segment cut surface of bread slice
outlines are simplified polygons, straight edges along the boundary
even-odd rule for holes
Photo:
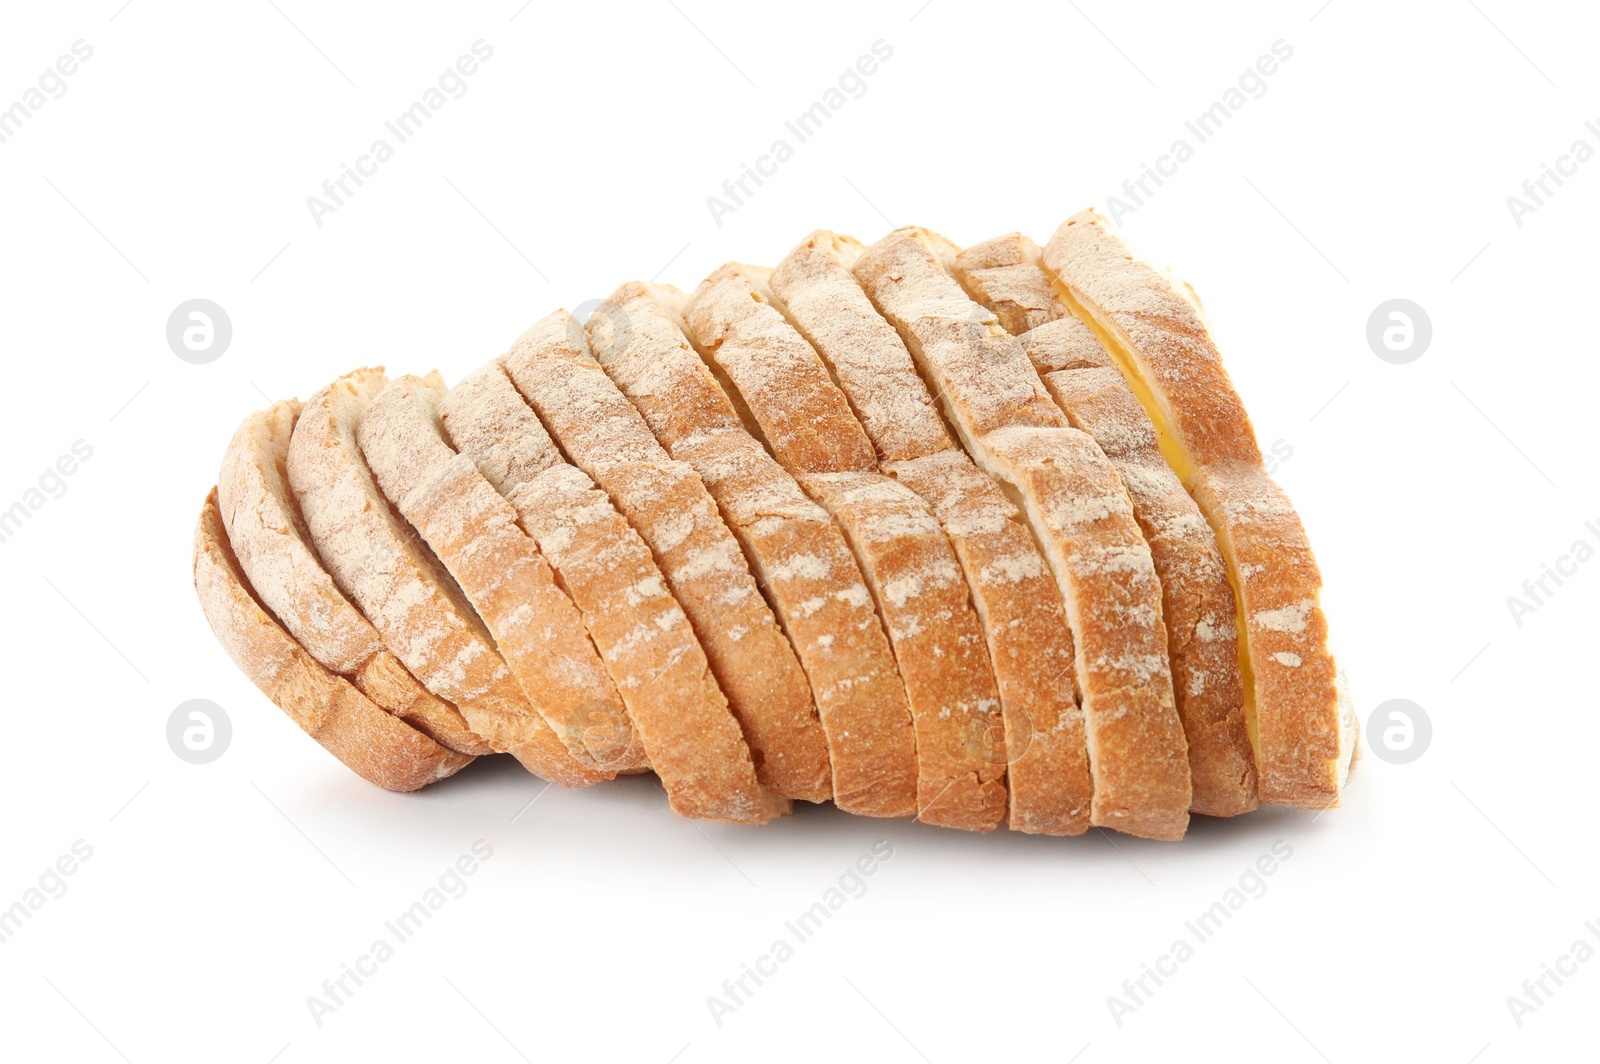
[[[220,512],[238,563],[263,604],[318,663],[349,680],[377,704],[450,748],[469,754],[493,753],[491,747],[471,731],[457,708],[431,694],[384,646],[376,630],[335,586],[312,547],[298,505],[285,481],[288,445],[301,408],[294,400],[251,414],[237,430],[225,453],[217,485]]]
[[[1033,242],[1014,232],[962,250],[956,260],[956,278],[1018,338],[1050,392],[1073,426],[1093,436],[1121,477],[1150,550],[1161,589],[1176,702],[1186,735],[1193,786],[1192,811],[1206,815],[1233,816],[1256,807],[1256,771],[1245,716],[1233,591],[1212,529],[1161,453],[1153,425],[1112,360],[1088,326],[1076,318],[1056,296]]]
[[[670,311],[647,286],[629,283],[610,298],[616,313],[592,317],[590,333],[595,359],[671,455],[696,470],[768,594],[769,601],[812,677],[835,771],[835,799],[843,808],[873,809],[877,815],[902,816],[917,812],[917,751],[910,710],[889,642],[856,559],[835,523],[745,429],[731,402],[684,336]],[[613,327],[619,318],[629,323],[625,333]]]
[[[446,389],[437,375],[396,377],[373,400],[358,426],[357,440],[380,488],[444,565],[489,630],[504,660],[529,699],[577,761],[609,773],[634,769],[643,762],[643,754],[624,705],[586,631],[578,608],[556,583],[550,565],[531,536],[518,523],[516,511],[479,472],[471,458],[457,453],[443,440],[437,408]]]
[[[243,673],[305,732],[365,780],[391,791],[412,791],[457,772],[474,758],[442,746],[373,703],[348,682],[319,663],[264,609],[254,595],[229,545],[213,488],[206,498],[196,527],[193,560],[194,582],[201,607],[219,642]]]
[[[601,772],[579,763],[524,695],[476,614],[444,569],[391,508],[372,476],[356,440],[357,428],[370,403],[387,383],[381,370],[362,369],[342,377],[306,402],[290,442],[286,472],[316,549],[337,586],[361,609],[399,660],[435,694],[456,704],[472,729],[498,751],[510,752],[540,778],[570,786],[585,786],[606,777]]]
[[[925,230],[899,229],[863,253],[852,270],[877,309],[895,326],[973,460],[1003,488],[1025,516],[1056,578],[1076,644],[1076,667],[1094,788],[1091,823],[1153,838],[1179,839],[1186,828],[1191,797],[1186,745],[1173,698],[1159,588],[1150,556],[1119,478],[1093,439],[1068,425],[1015,339],[1005,332],[993,314],[971,301],[943,264],[956,250]]]
[[[449,442],[476,462],[481,473],[512,505],[523,528],[533,536],[578,607],[626,706],[654,771],[662,780],[674,810],[685,816],[752,822],[789,811],[789,802],[761,789],[747,745],[683,611],[667,589],[648,547],[585,473],[564,461],[538,418],[512,384],[498,361],[476,370],[450,390],[439,405],[441,425]]]
[[[867,679],[842,655],[802,651],[801,659],[764,601],[740,547],[694,468],[670,458],[634,408],[590,355],[582,325],[564,310],[536,322],[501,360],[509,377],[571,463],[593,479],[650,548],[660,570],[688,618],[735,717],[739,720],[763,785],[782,796],[816,802],[832,796],[846,809],[859,797],[872,809],[874,781],[880,778],[878,740],[869,729],[860,731],[861,745],[844,755],[831,744],[817,715],[856,701],[855,682]]]
[[[1095,329],[1156,427],[1161,450],[1210,523],[1228,565],[1238,604],[1247,719],[1256,745],[1260,800],[1317,809],[1336,803],[1354,757],[1359,726],[1330,646],[1328,627],[1321,605],[1321,576],[1299,517],[1265,470],[1251,423],[1196,310],[1159,272],[1132,257],[1106,221],[1090,210],[1072,217],[1056,231],[1044,253],[1044,264],[1064,302]]]
[[[888,473],[929,503],[960,559],[987,641],[999,691],[1005,731],[1010,828],[1030,833],[1079,834],[1089,826],[1092,785],[1073,669],[1073,643],[1056,583],[1019,511],[989,477],[975,466],[947,430],[933,398],[894,327],[879,315],[849,269],[864,248],[851,238],[819,230],[796,247],[771,274],[766,295],[812,345],[862,421]]]

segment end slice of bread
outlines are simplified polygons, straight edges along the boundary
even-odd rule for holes
[[[1049,242],[1042,259],[1064,302],[1093,327],[1153,422],[1163,454],[1209,521],[1226,560],[1238,603],[1247,718],[1256,744],[1260,800],[1320,809],[1337,802],[1355,752],[1359,726],[1330,646],[1328,625],[1321,605],[1321,576],[1302,524],[1291,504],[1265,470],[1251,423],[1204,325],[1192,305],[1154,268],[1134,258],[1102,217],[1088,210],[1064,222]]]
[[[375,705],[346,680],[321,665],[263,608],[251,588],[228,542],[214,488],[207,496],[196,527],[193,559],[194,583],[201,607],[221,645],[245,675],[304,731],[365,780],[392,791],[412,791],[454,774],[474,758],[445,747]]]
[[[289,443],[302,406],[297,401],[287,401],[246,417],[225,452],[217,486],[220,512],[240,566],[266,608],[321,665],[345,677],[377,704],[450,748],[474,755],[493,753],[492,748],[472,731],[458,709],[424,688],[384,646],[376,630],[339,590],[317,556],[297,503],[287,484],[286,466]]]

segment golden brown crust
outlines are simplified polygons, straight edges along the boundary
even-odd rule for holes
[[[774,270],[728,262],[688,296],[668,285],[625,283],[584,325],[557,311],[449,395],[436,374],[388,383],[380,370],[356,370],[301,405],[291,400],[251,415],[233,436],[195,536],[194,578],[204,612],[231,657],[295,722],[369,781],[407,791],[454,772],[480,752],[510,751],[537,774],[574,787],[654,768],[679,814],[755,824],[830,796],[845,810],[988,832],[1008,816],[1012,830],[1070,836],[1096,824],[1154,839],[1181,838],[1191,813],[1232,816],[1265,801],[1321,809],[1337,803],[1357,749],[1359,723],[1331,649],[1318,569],[1299,517],[1270,476],[1192,289],[1134,259],[1107,222],[1089,210],[1061,225],[1046,252],[1016,232],[961,250],[927,229],[901,228],[871,248],[825,230],[811,234]]]
[[[958,280],[1015,332],[1070,424],[1093,436],[1121,477],[1150,550],[1160,584],[1175,698],[1187,741],[1193,786],[1192,812],[1230,817],[1256,807],[1256,770],[1248,733],[1239,665],[1234,596],[1216,539],[1199,510],[1161,454],[1153,425],[1098,338],[1060,302],[1031,241],[1015,232],[963,250],[955,260]]]
[[[1019,336],[1062,316],[1047,279],[1043,277],[1036,264],[1036,248],[1028,238],[1019,233],[1010,233],[960,250],[953,261],[953,275],[972,299],[991,310],[1008,333]]]
[[[997,430],[983,439],[991,469],[1019,492],[1055,572],[1077,645],[1076,664],[1094,780],[1092,823],[1151,838],[1180,838],[1184,832],[1192,798],[1185,737],[1176,710],[1169,669],[1159,581],[1122,483],[1089,437],[1076,431],[1021,427]]]
[[[368,660],[355,675],[348,678],[361,692],[382,708],[449,748],[477,755],[495,752],[489,744],[472,732],[457,707],[433,694],[412,675],[394,654],[385,648]]]
[[[967,601],[967,589],[950,545],[924,502],[877,471],[874,449],[817,354],[774,306],[763,290],[767,272],[730,263],[709,277],[681,310],[686,335],[708,364],[719,369],[726,395],[809,497],[823,506],[843,530],[889,635],[916,732],[919,819],[942,826],[991,831],[1005,812],[1005,750],[998,698],[977,618]]]
[[[507,373],[573,464],[594,480],[651,549],[664,577],[688,618],[747,741],[761,782],[780,796],[823,802],[833,793],[844,804],[867,787],[835,762],[830,771],[828,739],[818,718],[818,704],[849,703],[854,672],[841,672],[834,654],[797,654],[761,594],[737,541],[722,520],[704,483],[690,466],[673,460],[651,433],[638,412],[590,355],[582,326],[563,310],[529,328],[502,360]],[[630,331],[617,306],[597,311],[616,319],[620,334]]]
[[[1073,644],[1056,584],[1020,514],[990,478],[976,467],[947,431],[933,398],[894,327],[878,314],[848,267],[864,249],[850,238],[820,230],[796,247],[771,274],[769,299],[812,344],[859,415],[883,460],[883,469],[931,504],[962,565],[984,631],[1000,695],[1005,729],[1010,828],[1031,833],[1078,834],[1088,828],[1092,790],[1083,725],[1073,675]]]
[[[800,304],[799,315],[783,316],[787,300],[766,288],[767,272],[749,268],[720,270],[691,300],[684,316],[702,356],[722,366],[727,384],[761,427],[789,419],[852,445],[842,454],[857,477],[848,481],[803,475],[838,471],[840,453],[769,445],[805,488],[845,528],[873,588],[900,588],[899,602],[878,602],[890,631],[918,729],[919,755],[943,762],[923,769],[923,818],[987,829],[993,822],[986,804],[1001,787],[995,757],[1006,758],[1006,802],[1013,830],[1058,834],[1080,833],[1088,827],[1090,780],[1071,674],[1072,649],[1059,593],[1026,528],[1008,519],[1016,511],[945,433],[933,402],[892,326],[879,317],[842,261],[839,237],[823,244],[814,238],[800,247],[802,266],[784,271],[784,292]],[[883,482],[860,427],[820,358],[852,368],[869,406],[933,419],[915,438],[889,430],[903,419],[881,418],[878,427],[893,445],[921,444],[930,455],[887,464],[900,483]],[[965,688],[940,675],[963,657],[974,659],[983,675],[964,678]],[[962,717],[949,703],[985,705],[998,693],[998,710]],[[921,562],[955,574],[945,589],[915,567]],[[959,804],[933,811],[929,802],[943,791],[947,803],[959,794],[948,780],[961,777]],[[972,658],[973,631],[990,653]],[[796,327],[808,327],[822,348],[815,350]],[[928,595],[905,595],[904,588],[926,584]]]
[[[476,462],[487,480],[512,503],[522,527],[534,538],[577,605],[627,708],[654,771],[661,778],[674,810],[685,816],[757,823],[789,811],[788,801],[761,789],[747,745],[682,610],[668,590],[649,549],[586,474],[563,460],[537,417],[496,362],[488,364],[456,385],[440,404],[441,424],[449,441]]]
[[[874,310],[848,268],[865,248],[851,237],[820,229],[799,244],[771,273],[767,286],[790,321],[824,360],[884,462],[920,457],[957,446],[946,430],[938,410],[893,326]]]
[[[915,726],[918,769],[918,819],[935,825],[986,832],[998,826],[1006,811],[1005,767],[1006,749],[999,697],[978,619],[968,601],[968,589],[949,541],[926,503],[904,486],[878,472],[799,474],[804,489],[833,515],[848,537],[889,634]]]
[[[1065,421],[1019,344],[1000,325],[994,314],[971,300],[941,264],[940,254],[955,255],[937,235],[912,226],[895,231],[864,252],[852,270],[882,314],[885,309],[880,295],[894,294],[896,310],[884,316],[894,323],[925,377],[934,382],[945,413],[969,451],[971,440],[1001,427],[1065,427]],[[923,352],[941,352],[936,364],[926,365]]]
[[[1216,539],[1197,507],[1162,456],[1144,412],[1116,369],[1102,368],[1047,374],[1047,383],[1073,422],[1099,441],[1127,487],[1161,582],[1164,617],[1175,693],[1188,744],[1194,794],[1191,809],[1206,815],[1231,816],[1256,808],[1256,770],[1247,728],[1239,666],[1235,600]]]
[[[219,508],[237,560],[265,607],[321,665],[345,677],[376,703],[448,747],[474,755],[492,753],[490,746],[472,732],[457,708],[428,692],[385,647],[371,624],[338,590],[311,546],[303,518],[286,481],[287,450],[302,405],[291,400],[250,415],[236,432],[224,455],[218,482]]]
[[[671,455],[695,468],[760,578],[774,609],[812,675],[825,668],[817,696],[835,770],[835,801],[874,815],[908,815],[916,809],[917,742],[895,661],[857,562],[839,528],[745,429],[734,407],[664,305],[676,302],[678,295],[631,283],[620,288],[611,301],[631,326],[625,337],[597,314],[591,334],[595,357]]]
[[[696,348],[733,387],[725,389],[730,398],[740,397],[777,461],[791,472],[842,472],[874,468],[874,450],[841,392],[831,382],[826,368],[808,343],[770,305],[760,289],[766,278],[759,269],[730,262],[709,276],[692,294],[682,312],[687,334]]]
[[[510,752],[538,776],[570,786],[588,785],[604,777],[577,762],[525,696],[494,647],[489,633],[441,565],[398,519],[374,481],[356,441],[356,429],[369,404],[386,382],[380,370],[359,370],[335,382],[307,402],[290,441],[287,471],[316,550],[341,591],[364,612],[397,658],[435,694],[458,705],[471,728],[497,750]]]
[[[526,695],[578,762],[608,774],[640,767],[644,755],[622,702],[585,630],[579,610],[555,580],[549,562],[518,523],[516,510],[479,474],[472,458],[456,453],[443,439],[437,413],[445,388],[435,373],[426,378],[405,376],[392,380],[372,402],[358,426],[358,442],[380,488],[439,558],[487,626],[502,657]]]
[[[1089,210],[1062,224],[1044,254],[1045,265],[1067,299],[1081,309],[1110,342],[1162,436],[1163,449],[1213,527],[1230,569],[1242,616],[1247,707],[1255,722],[1260,797],[1264,801],[1320,808],[1336,802],[1355,747],[1357,722],[1344,700],[1320,602],[1321,577],[1300,520],[1282,492],[1265,472],[1253,429],[1216,349],[1194,309],[1156,270],[1132,258],[1104,220]]]
[[[730,265],[712,275],[681,310],[687,337],[708,363],[720,368],[727,398],[747,411],[752,433],[761,433],[781,465],[842,527],[884,622],[905,689],[916,735],[919,819],[945,826],[988,831],[1005,815],[1004,746],[996,692],[976,617],[967,602],[967,590],[950,545],[924,502],[876,470],[873,448],[817,355],[757,288],[765,279],[753,270]],[[770,461],[751,464],[770,471]]]
[[[1026,516],[1059,586],[1077,649],[1077,669],[1094,790],[1091,822],[1154,838],[1182,837],[1191,795],[1185,743],[1173,700],[1159,590],[1149,553],[1120,480],[1093,440],[1069,425],[1018,344],[991,313],[970,300],[942,263],[955,257],[954,249],[927,231],[902,228],[867,250],[852,269],[878,310],[895,325],[975,462],[1001,484]]]
[[[212,489],[203,506],[195,532],[193,565],[195,587],[202,608],[219,642],[245,675],[311,737],[361,777],[381,787],[397,791],[413,791],[457,772],[474,758],[442,746],[374,704],[342,678],[317,663],[257,601],[231,549],[218,507],[216,489]]]
[[[1079,706],[1074,673],[1074,647],[1060,593],[1032,535],[1014,505],[962,451],[952,450],[886,464],[883,470],[929,503],[961,562],[986,639],[1000,695],[1006,747],[1009,825],[1013,831],[1056,835],[1080,834],[1089,828],[1092,792],[1083,714]]]

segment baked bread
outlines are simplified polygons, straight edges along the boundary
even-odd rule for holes
[[[457,708],[431,694],[384,646],[376,630],[336,587],[312,547],[298,504],[287,487],[285,467],[289,442],[302,406],[296,401],[285,401],[246,417],[224,453],[217,486],[220,513],[237,561],[265,608],[319,664],[349,680],[373,702],[452,749],[474,755],[492,753],[492,748],[472,732]]]
[[[762,784],[782,797],[821,802],[833,794],[843,807],[859,794],[876,793],[872,781],[849,778],[850,759],[830,765],[829,748],[812,694],[825,703],[836,689],[828,684],[809,684],[796,653],[764,600],[739,545],[694,468],[671,459],[634,408],[592,357],[582,325],[563,310],[541,320],[516,341],[502,362],[510,378],[569,460],[596,483],[652,550],[663,577],[684,610],[745,737]]]
[[[879,312],[896,327],[970,455],[1012,498],[1026,516],[1056,577],[1077,648],[1076,664],[1094,790],[1090,822],[1153,838],[1179,838],[1186,829],[1191,795],[1186,746],[1173,698],[1159,588],[1151,558],[1121,480],[1091,437],[1071,427],[1042,385],[1021,347],[986,309],[971,301],[941,262],[954,259],[954,247],[924,230],[905,227],[876,243],[858,258],[852,270]]]
[[[202,609],[218,641],[244,674],[311,737],[365,780],[390,790],[411,791],[453,774],[473,760],[473,756],[448,749],[373,703],[348,682],[313,659],[258,602],[231,549],[213,488],[204,502],[194,535],[193,581]]]
[[[743,548],[781,624],[813,677],[822,674],[818,704],[835,774],[834,798],[876,815],[903,816],[920,811],[916,738],[901,681],[861,569],[837,526],[746,430],[731,402],[687,340],[669,307],[681,301],[681,293],[634,283],[622,286],[610,299],[610,312],[594,314],[588,332],[595,360],[642,416],[644,423],[671,455],[695,470],[716,502],[722,518]]]
[[[472,458],[456,453],[442,438],[437,409],[445,386],[436,373],[425,377],[403,376],[392,380],[373,400],[358,426],[357,440],[379,487],[448,571],[487,628],[514,678],[575,760],[610,775],[641,766],[644,757],[628,715],[570,597],[557,585],[548,561],[518,523],[516,511],[478,472]]]
[[[605,778],[605,773],[575,760],[555,732],[529,702],[496,649],[487,629],[443,567],[394,513],[373,479],[355,436],[367,408],[387,383],[380,369],[360,369],[341,378],[306,402],[290,442],[286,470],[314,545],[336,584],[374,625],[398,659],[436,695],[457,704],[470,727],[496,750],[513,754],[537,776],[571,786],[585,786]]]
[[[683,611],[668,590],[648,547],[582,471],[566,463],[536,416],[495,361],[459,382],[439,403],[440,423],[450,443],[475,462],[485,478],[510,502],[523,529],[533,537],[578,609],[612,679],[674,810],[685,816],[757,823],[790,810],[789,801],[761,788],[746,742]]]
[[[945,754],[947,779],[964,778],[947,795],[973,788],[970,816],[1001,813],[975,799],[993,781],[990,799],[1003,797],[995,764],[1005,761],[1012,829],[1068,835],[1087,829],[1090,804],[1082,726],[1072,683],[1072,644],[1059,594],[1027,529],[1009,520],[1011,505],[946,433],[897,333],[877,315],[830,238],[802,243],[781,276],[824,346],[872,357],[884,371],[869,373],[868,402],[891,386],[903,391],[882,405],[931,415],[929,455],[894,463],[889,481],[878,470],[874,450],[814,346],[778,309],[769,271],[730,263],[700,285],[684,313],[701,356],[718,366],[777,456],[845,529],[875,586],[900,592],[881,603],[920,728]],[[854,443],[830,453],[778,443],[787,421],[796,436],[808,425],[822,437]],[[951,680],[965,656],[975,658],[966,689]],[[863,318],[877,322],[882,331],[852,329]]]
[[[1011,830],[1070,836],[1088,830],[1092,786],[1073,664],[1072,636],[1055,582],[1020,513],[997,485],[974,464],[947,430],[932,396],[894,327],[880,316],[849,269],[864,249],[858,241],[823,230],[800,242],[769,276],[765,294],[812,345],[872,439],[884,471],[928,501],[957,554],[988,642],[1005,727],[1008,816]]]
[[[1233,816],[1256,807],[1256,773],[1245,717],[1233,594],[1215,537],[1196,504],[1162,456],[1154,428],[1137,398],[1089,327],[1072,315],[1058,298],[1039,261],[1038,247],[1021,234],[1011,233],[962,250],[955,260],[955,275],[972,296],[993,311],[1004,327],[1018,338],[1049,391],[1072,425],[1094,437],[1127,488],[1136,518],[1150,548],[1161,591],[1176,704],[1185,731],[1193,791],[1191,811],[1207,815]]]
[[[763,440],[777,462],[793,474],[875,471],[874,449],[843,393],[832,384],[825,366],[811,347],[772,306],[765,290],[769,271],[730,262],[707,277],[681,306],[675,307],[686,334],[736,409],[747,413],[746,429]]]
[[[1359,726],[1331,648],[1321,601],[1321,575],[1298,515],[1265,470],[1251,423],[1205,328],[1191,304],[1156,270],[1132,257],[1104,219],[1087,210],[1064,222],[1051,239],[1042,258],[1065,302],[1095,329],[1154,423],[1163,455],[1200,507],[1217,535],[1238,598],[1246,713],[1255,739],[1261,801],[1321,809],[1337,802],[1354,756]]]
[[[761,438],[773,455],[761,464],[775,489],[791,481],[831,516],[849,544],[889,635],[914,725],[918,765],[918,820],[984,832],[997,826],[1005,812],[1004,749],[998,697],[978,622],[952,550],[926,503],[876,470],[871,444],[817,356],[755,287],[761,280],[739,264],[728,264],[710,276],[687,300],[657,293],[711,372],[685,373],[713,404],[717,378],[728,414],[747,413],[739,430],[729,427],[730,437]]]
[[[918,769],[918,820],[943,826],[986,832],[998,826],[1006,811],[1005,765],[1006,749],[998,693],[977,616],[969,604],[968,590],[954,552],[927,503],[902,485],[878,472],[801,474],[799,480],[809,494],[834,516],[850,543],[888,631],[914,723]]]
[[[1318,573],[1298,519],[1271,481],[1191,292],[1132,259],[1104,222],[1088,211],[1063,225],[1044,252],[1015,232],[963,250],[924,228],[899,229],[870,248],[825,230],[811,234],[773,270],[729,262],[687,296],[669,285],[625,283],[584,323],[559,310],[458,384],[358,369],[312,397],[252,414],[234,435],[195,539],[195,578],[204,613],[240,668],[310,734],[372,783],[404,791],[448,775],[480,752],[509,751],[544,778],[581,787],[624,773],[654,772],[680,815],[760,824],[807,800],[968,830],[1076,835],[1095,825],[1153,839],[1180,838],[1192,813],[1232,817],[1263,801],[1321,808],[1336,802],[1355,752],[1356,719],[1328,644]]]

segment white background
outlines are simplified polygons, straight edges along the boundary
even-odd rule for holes
[[[609,13],[589,4],[342,5],[99,0],[75,5],[7,5],[0,34],[0,107],[12,103],[79,38],[95,54],[0,150],[0,333],[9,380],[0,498],[9,507],[79,438],[94,454],[0,551],[8,757],[1,779],[0,907],[17,900],[80,838],[94,854],[0,951],[0,1056],[91,1061],[568,1060],[1046,1060],[1520,1061],[1591,1056],[1600,963],[1586,964],[1518,1027],[1505,1001],[1597,923],[1593,752],[1600,737],[1592,679],[1600,562],[1589,562],[1517,626],[1505,601],[1600,521],[1593,471],[1594,287],[1600,160],[1587,163],[1518,227],[1505,201],[1599,119],[1592,11],[1505,2],[1007,5],[642,3]],[[1409,766],[1364,758],[1341,809],[1196,823],[1183,843],[968,835],[811,808],[760,830],[683,822],[644,779],[567,794],[496,758],[414,797],[379,793],[320,750],[240,676],[212,639],[189,585],[191,524],[235,424],[269,397],[304,396],[359,363],[460,378],[543,314],[654,275],[687,288],[729,257],[770,265],[819,225],[875,240],[895,224],[927,224],[965,245],[1019,227],[1041,241],[1070,213],[1113,196],[1280,38],[1294,55],[1122,228],[1196,285],[1262,440],[1293,448],[1278,470],[1320,552],[1330,613],[1363,718],[1388,698],[1414,699],[1433,720],[1432,746]],[[319,228],[307,200],[481,37],[495,50],[467,87]],[[319,1026],[306,1003],[479,838],[494,854],[432,921]],[[705,203],[881,38],[894,55],[796,156],[718,227]],[[894,854],[816,937],[719,1027],[706,1005],[879,838]],[[1280,839],[1293,854],[1231,920],[1119,1027],[1106,1005]],[[233,320],[232,346],[209,366],[181,363],[164,340],[168,313],[195,296],[219,302]],[[166,718],[188,698],[214,699],[232,718],[232,746],[210,766],[184,764],[166,746]],[[1433,320],[1432,346],[1409,366],[1380,362],[1364,339],[1370,311],[1394,296],[1417,301]]]

